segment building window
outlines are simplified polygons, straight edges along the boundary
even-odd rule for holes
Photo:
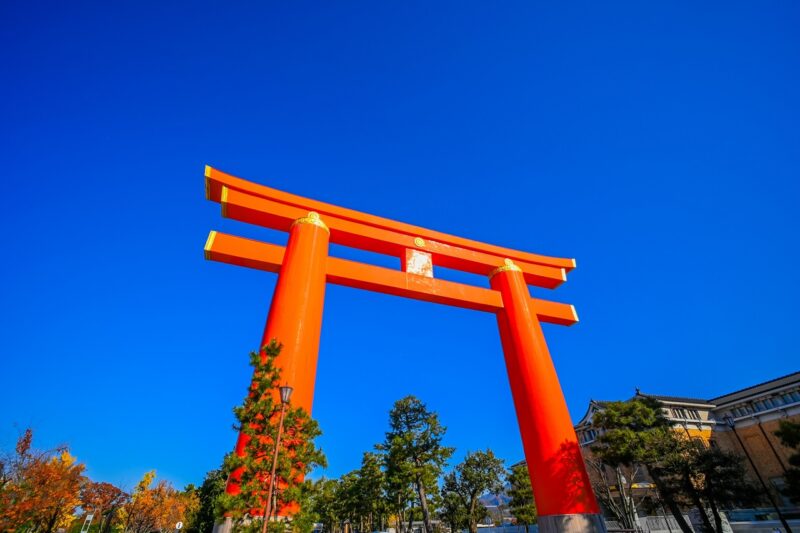
[[[685,419],[689,418],[688,417],[686,410],[681,408],[675,408],[677,409],[673,409],[673,416],[676,418]]]

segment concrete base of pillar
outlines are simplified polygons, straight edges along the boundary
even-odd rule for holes
[[[232,533],[232,525],[233,525],[231,517],[227,517],[221,522],[215,523],[213,528],[212,533]]]
[[[597,514],[567,514],[565,515],[553,515],[539,516],[538,521],[539,533],[606,533],[605,523],[601,515]]]

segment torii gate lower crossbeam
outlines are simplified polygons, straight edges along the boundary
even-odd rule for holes
[[[575,266],[574,260],[543,256],[497,247],[428,230],[277,191],[206,167],[206,192],[209,199],[221,203],[223,216],[290,233],[286,248],[214,232],[210,234],[205,247],[205,258],[279,273],[261,345],[278,338],[285,347],[276,362],[285,381],[294,388],[293,403],[311,413],[326,283],[330,282],[390,294],[495,313],[497,319],[509,380],[538,512],[540,533],[606,531],[593,493],[558,378],[539,322],[569,325],[578,322],[573,306],[529,297],[529,284],[552,289],[567,279],[565,274]],[[401,271],[329,257],[328,248],[330,242],[400,257]],[[434,265],[485,275],[490,279],[490,289],[436,279],[432,274]],[[232,476],[227,491],[237,493],[236,476]],[[244,453],[244,444],[240,435],[236,453]]]

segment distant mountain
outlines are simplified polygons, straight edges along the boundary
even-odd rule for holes
[[[480,497],[479,500],[484,506],[491,507],[496,507],[502,505],[507,506],[510,501],[510,498],[507,494],[505,488],[503,491],[497,494],[486,494]]]

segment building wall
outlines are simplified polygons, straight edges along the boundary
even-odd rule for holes
[[[710,400],[672,397],[668,396],[650,396],[662,402],[664,414],[671,423],[674,430],[694,438],[702,439],[707,444],[742,456],[749,479],[759,491],[763,491],[760,479],[767,485],[775,501],[780,505],[790,507],[796,506],[780,493],[789,458],[793,451],[783,446],[775,434],[782,420],[800,423],[800,371]],[[591,401],[586,414],[575,427],[585,458],[591,459],[590,447],[600,433],[592,425],[593,414],[602,409],[605,402]],[[649,396],[636,390],[636,398]],[[736,433],[729,427],[733,423]],[[737,433],[744,447],[738,442]]]
[[[774,432],[779,429],[780,420],[789,420],[800,424],[800,413],[783,418],[767,420],[762,422],[754,421],[746,425],[737,422],[736,431],[752,461],[755,466],[755,471],[750,461],[745,461],[748,475],[752,483],[759,487],[759,474],[767,485],[778,502],[788,506],[792,504],[778,490],[782,483],[782,479],[788,466],[788,459],[793,450],[783,446]],[[719,424],[713,433],[713,439],[716,445],[721,449],[745,456],[745,452],[731,429],[725,424]]]

